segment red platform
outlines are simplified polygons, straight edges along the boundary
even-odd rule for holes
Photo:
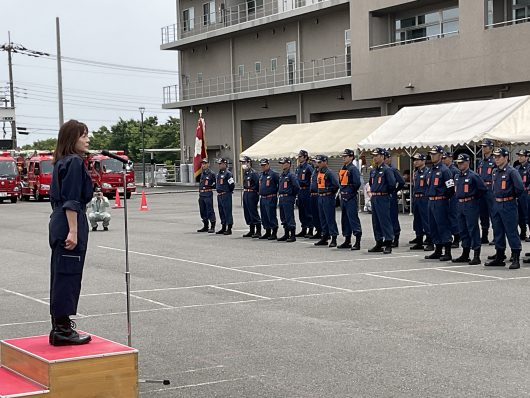
[[[78,346],[70,346],[56,347],[49,344],[48,335],[38,336],[4,340],[3,343],[16,349],[27,353],[32,356],[43,360],[47,362],[52,363],[99,357],[132,353],[138,350],[91,334],[92,339],[90,343]]]
[[[0,367],[0,397],[21,397],[34,395],[47,393],[48,391],[46,388],[34,383],[19,375],[10,371],[6,368]]]

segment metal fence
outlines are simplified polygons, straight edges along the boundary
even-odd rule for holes
[[[169,166],[165,164],[154,164],[156,165],[147,164],[145,165],[146,171],[146,185],[150,186],[171,185],[181,181],[180,174],[180,165],[175,165]],[[143,171],[142,164],[140,163],[134,165],[135,177],[135,183],[140,186],[143,182]]]

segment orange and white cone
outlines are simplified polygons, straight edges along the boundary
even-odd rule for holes
[[[144,191],[142,191],[141,203],[140,210],[141,211],[149,211],[147,204],[146,196]]]
[[[115,194],[115,203],[113,207],[115,209],[124,207],[121,205],[121,201],[118,188],[117,187]]]

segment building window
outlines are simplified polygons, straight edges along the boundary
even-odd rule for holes
[[[207,25],[216,23],[215,1],[216,0],[213,0],[203,4],[203,25],[205,26]]]
[[[345,64],[346,68],[347,76],[351,76],[351,30],[349,29],[345,31],[345,36],[344,34],[345,44]]]
[[[530,0],[512,0],[513,2],[512,10],[513,15],[512,16],[514,20],[520,20],[530,18]],[[524,22],[526,21],[522,21],[520,22]]]
[[[296,79],[296,64],[297,50],[296,41],[286,43],[287,61],[287,71],[286,69],[287,77],[286,75],[288,84],[294,84]]]
[[[255,70],[256,74],[259,74],[261,71],[261,62],[255,62]]]
[[[245,69],[244,65],[239,65],[238,68],[238,75],[239,77],[243,77],[245,73]]]
[[[273,71],[273,72],[277,70],[277,58],[272,58],[271,61],[271,71]]]
[[[412,40],[413,41],[424,39],[440,37],[457,34],[459,30],[459,7],[452,7],[427,13],[399,19],[396,19],[395,26],[395,41],[399,42]]]
[[[189,9],[183,10],[182,15],[183,13],[183,20],[182,18],[183,26],[183,31],[190,31],[194,29],[194,7],[190,7]]]
[[[198,72],[197,75],[197,81],[198,83],[202,83],[203,81],[203,74],[202,72]]]

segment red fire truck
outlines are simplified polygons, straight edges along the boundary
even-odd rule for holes
[[[23,169],[22,186],[21,199],[28,200],[33,196],[38,201],[42,201],[45,197],[49,196],[50,185],[52,180],[53,164],[52,165],[53,156],[52,152],[46,151],[36,151],[26,158]]]
[[[103,155],[97,152],[91,152],[88,156],[88,169],[95,187],[99,187],[105,196],[112,198],[115,194],[117,188],[120,194],[124,193],[122,168],[123,166],[121,162]],[[132,192],[136,192],[135,177],[134,171],[132,167],[127,169],[126,176],[126,181],[127,185],[126,190],[126,197],[130,199]],[[129,158],[124,153],[124,151],[110,151],[113,153],[127,159]]]
[[[12,203],[16,203],[20,196],[20,177],[15,160],[9,152],[0,152],[0,202],[9,199]]]

